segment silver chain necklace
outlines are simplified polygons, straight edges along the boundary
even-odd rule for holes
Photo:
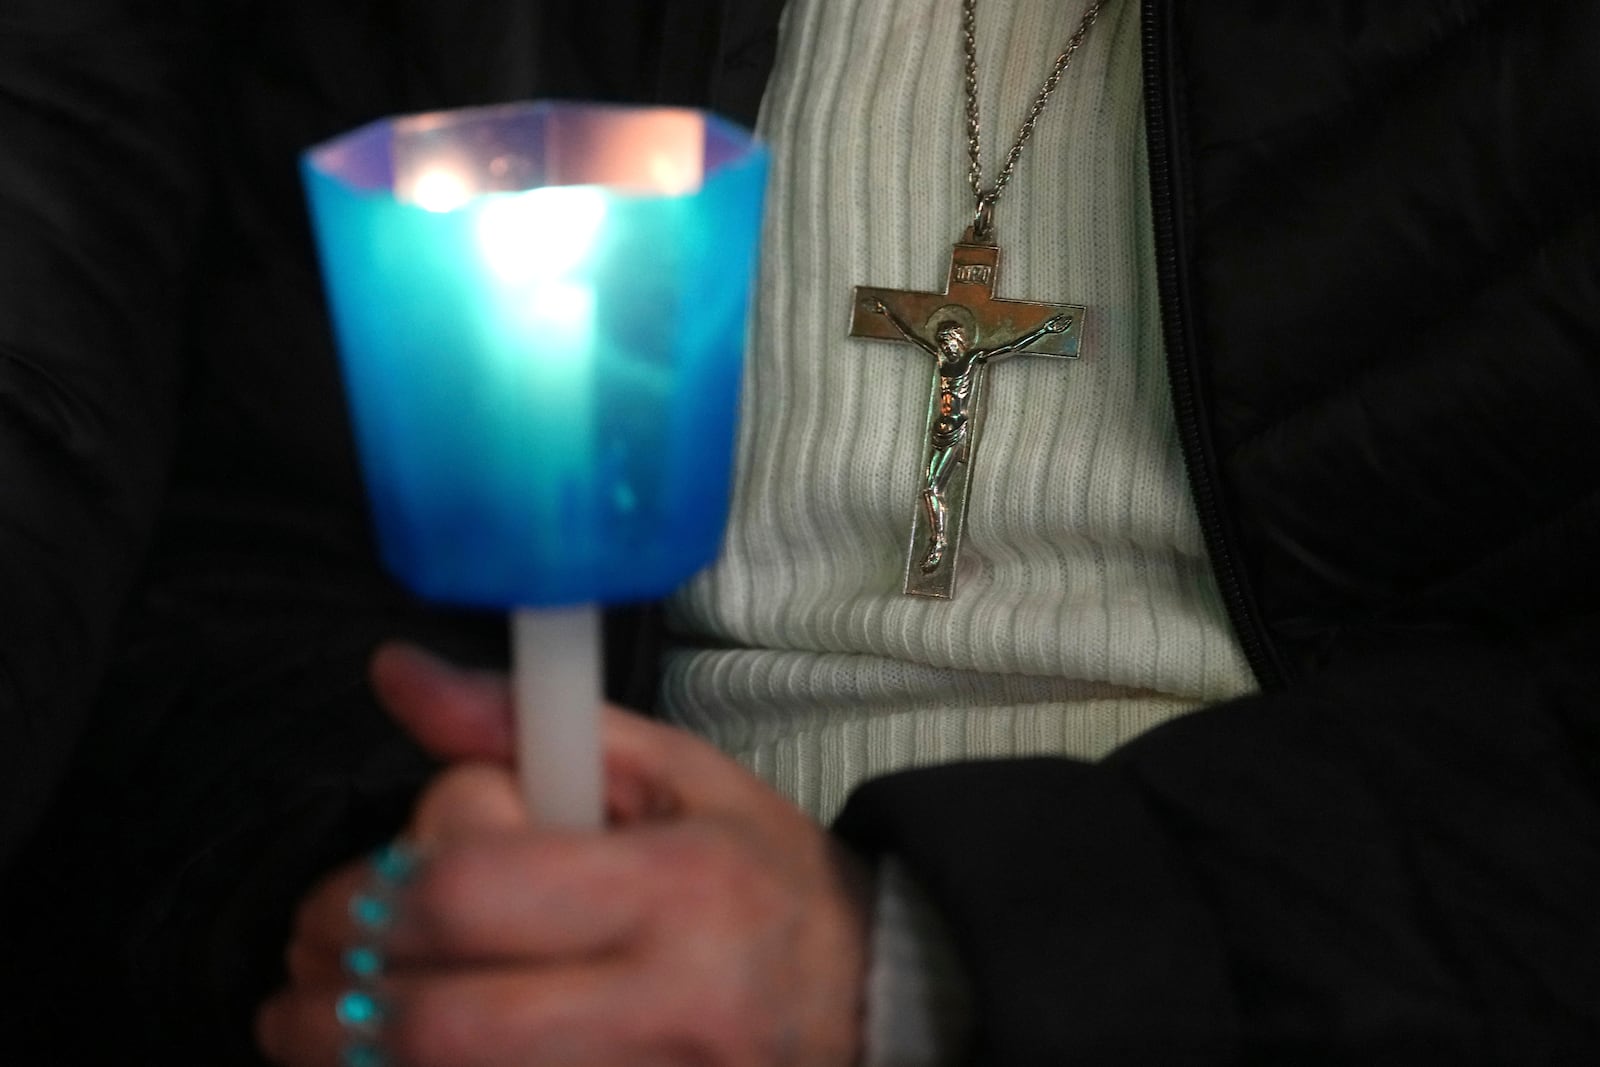
[[[1095,0],[1085,12],[1039,91],[991,188],[984,190],[981,177],[981,126],[979,114],[977,56],[975,32],[976,0],[963,0],[963,39],[965,68],[966,119],[970,165],[968,177],[975,199],[975,224],[978,236],[986,239],[992,236],[992,210],[1013,175],[1038,120],[1069,67],[1073,57],[1096,21],[1105,0]]]
[[[1085,307],[995,297],[1000,252],[994,237],[993,210],[1012,177],[1038,120],[1100,12],[1105,0],[1092,1],[1039,91],[991,188],[984,189],[981,177],[981,125],[979,119],[974,0],[963,0],[963,38],[970,185],[976,202],[973,221],[954,248],[945,292],[924,292],[857,286],[853,292],[851,336],[912,344],[934,358],[934,369],[921,465],[918,472],[919,503],[913,518],[902,585],[905,594],[943,599],[953,598],[967,509],[969,479],[983,417],[984,367],[1019,354],[1077,359]]]

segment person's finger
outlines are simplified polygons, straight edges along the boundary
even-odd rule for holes
[[[340,1020],[341,1003],[352,991],[333,987],[289,989],[266,1002],[256,1015],[257,1043],[269,1060],[284,1067],[337,1067],[345,1062],[345,1051],[352,1042],[366,1042],[382,1052],[386,1062],[434,1067],[574,1067],[627,1064],[633,1067],[681,1062],[688,1051],[673,1032],[682,1028],[670,1017],[675,1005],[669,988],[650,996],[625,964],[605,961],[574,967],[457,971],[391,978],[376,987],[371,1004],[382,1016],[369,1033],[357,1032]]]
[[[707,741],[684,730],[620,709],[606,708],[603,733],[609,794],[614,798],[626,797],[649,816],[692,814],[750,814],[751,805],[764,810],[775,804],[790,806],[764,782]]]
[[[608,706],[602,712],[602,745],[604,756],[604,784],[608,825],[623,826],[645,821],[661,821],[683,815],[686,801],[676,783],[666,772],[672,758],[670,745],[661,743],[654,731],[639,732],[634,724],[647,720],[627,711]]]
[[[464,837],[513,833],[528,830],[530,825],[515,779],[506,768],[484,763],[465,763],[447,769],[434,779],[418,800],[406,837],[418,848],[426,851],[448,841]]]
[[[360,930],[352,914],[352,902],[372,885],[373,877],[369,862],[357,862],[340,868],[322,880],[301,900],[294,919],[286,955],[287,972],[292,982],[314,984],[339,980],[344,974],[343,954],[349,946],[369,939],[365,931]]]
[[[397,968],[490,963],[526,963],[598,957],[624,946],[641,927],[651,893],[648,853],[607,835],[549,833],[498,839],[463,839],[437,851],[406,889],[383,945],[392,965]]]
[[[528,834],[515,836],[456,838],[431,848],[413,876],[386,898],[389,920],[378,930],[363,926],[351,905],[371,884],[366,865],[344,869],[324,881],[305,899],[297,916],[288,956],[293,980],[315,983],[337,980],[344,971],[344,955],[353,945],[371,944],[381,952],[385,967],[393,971],[488,963],[525,963],[601,955],[626,942],[639,927],[653,889],[648,864],[660,861],[650,853],[603,834]]]
[[[792,1040],[819,1053],[799,1055],[797,1062],[846,1062],[854,1055],[853,1016],[865,967],[866,891],[853,870],[840,864],[822,830],[800,817],[787,815],[754,823],[719,815],[685,818],[601,834],[540,832],[464,836],[443,842],[390,897],[393,917],[374,946],[382,953],[381,986],[410,990],[439,979],[478,973],[560,975],[563,990],[572,991],[570,976],[616,965],[618,980],[648,992],[631,1005],[613,989],[592,991],[602,1010],[574,1004],[566,1045],[541,1045],[549,1036],[538,1024],[518,1033],[507,1020],[530,1008],[505,1002],[499,1017],[478,1022],[467,1008],[439,1009],[425,1033],[455,1017],[457,1026],[514,1035],[522,1047],[565,1048],[565,1055],[525,1062],[581,1063],[594,1048],[608,1049],[609,1063],[641,1063],[641,1058],[609,1051],[637,1046],[712,1056],[695,1062],[768,1062],[754,1051]],[[305,919],[311,929],[356,931],[348,901],[349,885],[334,878],[314,896],[324,914]],[[348,979],[330,983],[326,969],[292,988],[290,1002],[321,995],[326,1025],[328,1000]],[[466,1050],[464,1062],[498,1062]],[[448,1065],[449,1059],[418,1059],[414,1062]],[[402,1050],[437,1047],[421,1041]]]
[[[435,756],[448,760],[474,760],[510,764],[514,750],[514,720],[509,687],[503,674],[461,669],[415,646],[394,642],[379,647],[370,666],[371,680],[379,700],[402,727]],[[679,810],[673,790],[662,788],[660,774],[636,774],[638,760],[625,754],[615,766],[607,753],[606,802],[609,820],[616,823],[671,816]],[[606,714],[626,714],[608,707]]]
[[[291,977],[304,983],[337,980],[346,966],[343,956],[353,944],[381,944],[395,966],[424,966],[448,960],[511,959],[595,951],[610,943],[640,905],[626,889],[638,883],[635,855],[598,835],[534,835],[513,777],[506,769],[484,764],[466,764],[444,771],[422,795],[405,840],[422,865],[405,884],[383,887],[389,920],[379,931],[362,925],[352,905],[379,885],[370,861],[349,864],[328,876],[308,893],[298,912],[286,959]],[[472,840],[482,847],[461,847]]]
[[[286,971],[291,984],[311,986],[332,985],[347,980],[350,973],[345,962],[343,952],[334,946],[309,942],[298,938],[291,941],[286,951]]]
[[[380,702],[404,729],[431,753],[445,760],[480,760],[508,763],[514,752],[511,695],[503,674],[460,668],[416,646],[392,641],[378,648],[371,661],[369,671],[373,688]]]
[[[332,984],[325,986],[292,986],[265,1001],[256,1011],[254,1030],[257,1047],[268,1061],[280,1067],[344,1067],[347,1047],[354,1038],[337,1016],[338,987]]]

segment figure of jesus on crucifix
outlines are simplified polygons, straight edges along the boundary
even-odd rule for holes
[[[913,345],[935,358],[919,479],[920,483],[904,570],[904,593],[947,600],[953,597],[972,466],[983,419],[986,365],[1024,354],[1070,360],[1078,357],[1085,309],[1080,305],[1037,302],[998,297],[993,293],[999,266],[999,249],[970,235],[953,248],[948,282],[943,293],[861,286],[855,287],[850,336]]]
[[[932,342],[903,321],[882,299],[874,299],[873,311],[886,317],[905,339],[932,355],[936,359],[939,384],[938,414],[930,429],[931,452],[920,497],[930,526],[929,546],[920,567],[927,574],[938,569],[948,548],[946,490],[956,465],[968,463],[970,451],[968,404],[975,375],[985,363],[996,362],[1018,352],[1048,334],[1065,332],[1073,326],[1074,316],[1060,313],[1030,332],[990,348],[974,348],[965,326],[955,317],[940,320],[935,328]]]

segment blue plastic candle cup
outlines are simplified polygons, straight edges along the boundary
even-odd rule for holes
[[[536,102],[402,117],[374,123],[306,151],[302,163],[360,457],[385,562],[416,593],[444,602],[507,609],[662,597],[715,557],[726,515],[735,419],[767,158],[748,132],[712,116],[688,110]]]

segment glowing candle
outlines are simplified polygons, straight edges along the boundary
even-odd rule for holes
[[[517,685],[523,691],[558,673],[540,647],[554,642],[594,647],[592,632],[595,603],[660,598],[713,558],[726,514],[735,410],[766,163],[765,153],[744,131],[700,112],[536,102],[406,117],[370,125],[307,151],[303,165],[362,464],[386,563],[420,595],[452,603],[554,612],[519,616]],[[525,728],[524,775],[541,819],[592,825],[599,821],[598,797],[547,796],[533,763],[591,766],[593,783],[565,791],[598,790],[598,756],[560,750],[559,731],[594,719],[594,695],[527,694],[525,704],[587,702],[591,707],[538,708],[560,724]],[[561,668],[571,668],[571,647],[560,652]]]

